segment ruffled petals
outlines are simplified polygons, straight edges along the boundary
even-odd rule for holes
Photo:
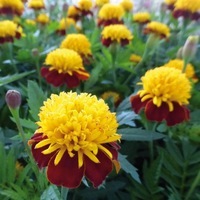
[[[136,96],[131,96],[130,100],[132,108],[133,109],[135,113],[139,113],[142,108],[144,108],[149,100],[147,100],[143,102],[142,103],[141,99],[139,95],[134,95]]]

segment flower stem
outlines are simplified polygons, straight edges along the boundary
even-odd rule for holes
[[[187,59],[184,59],[184,64],[182,69],[182,73],[185,73],[187,66],[188,62]]]
[[[41,88],[42,84],[40,71],[39,61],[39,58],[37,55],[35,63],[36,64],[36,68],[38,75],[39,85]]]
[[[67,200],[67,196],[68,196],[69,189],[65,187],[61,187],[61,200]]]
[[[8,46],[10,59],[12,65],[16,73],[18,73],[18,70],[15,63],[13,56],[13,44],[10,42],[8,42]]]

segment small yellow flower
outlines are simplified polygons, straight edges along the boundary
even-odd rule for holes
[[[66,30],[71,27],[76,27],[76,24],[73,18],[62,18],[59,23],[59,28],[58,26],[57,32],[61,34],[61,35],[65,35],[66,34]]]
[[[45,5],[43,0],[29,0],[28,4],[28,8],[33,8],[31,9],[39,10],[45,8]]]
[[[7,15],[12,14],[21,15],[23,13],[24,9],[24,5],[21,0],[1,0],[0,3],[0,13],[5,14],[9,14]]]
[[[118,24],[114,24],[116,25],[111,25],[104,27],[104,28],[101,34],[102,36],[102,42],[105,46],[109,46],[110,44],[114,42],[121,43],[122,46],[128,44],[133,38],[132,34],[128,28],[124,25]]]
[[[114,103],[117,104],[120,102],[121,98],[119,93],[112,91],[108,91],[104,92],[101,96],[101,98],[105,100],[105,101],[111,98],[113,98]]]
[[[124,9],[124,10],[128,12],[132,10],[134,5],[133,2],[134,1],[128,0],[122,0],[120,3],[120,4]]]
[[[42,13],[38,15],[36,19],[37,22],[44,25],[48,23],[49,23],[49,16],[43,13]]]
[[[26,19],[25,22],[30,25],[34,25],[33,26],[36,24],[35,20],[30,19]]]
[[[175,10],[181,10],[188,11],[192,13],[198,12],[200,9],[200,1],[196,0],[177,0],[175,4]]]
[[[110,0],[96,0],[95,3],[98,7],[101,7],[105,4],[110,2]]]
[[[68,7],[67,16],[68,18],[72,18],[76,21],[79,17],[79,13],[80,14],[78,9],[73,5],[72,5]]]
[[[130,57],[130,61],[135,63],[139,63],[141,60],[142,59],[141,56],[134,54],[133,53]]]
[[[71,49],[75,51],[81,55],[82,56],[87,56],[91,55],[91,46],[90,42],[86,36],[82,34],[68,34],[64,40],[62,42],[60,46],[60,48],[64,48]]]
[[[168,26],[167,25],[160,22],[155,21],[151,21],[153,22],[148,23],[145,28],[144,31],[144,33],[148,34],[149,33],[155,34],[156,35],[160,37],[161,38],[168,38],[170,35],[170,30]]]
[[[182,70],[184,66],[184,61],[180,59],[173,59],[175,60],[171,60],[163,66],[167,67],[174,68],[178,69],[182,71]],[[193,65],[191,64],[187,64],[185,73],[188,78],[191,79],[195,82],[199,81],[198,80],[195,75],[195,71]]]
[[[150,22],[151,17],[149,13],[147,12],[137,12],[139,13],[135,13],[133,16],[133,21],[138,23],[143,24]]]
[[[91,10],[91,9],[93,5],[91,0],[79,0],[78,4],[78,8],[81,10],[87,11]]]

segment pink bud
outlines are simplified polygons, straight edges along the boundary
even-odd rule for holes
[[[9,108],[14,109],[18,108],[21,104],[21,96],[20,92],[19,92],[15,90],[8,90],[5,97],[6,102]]]

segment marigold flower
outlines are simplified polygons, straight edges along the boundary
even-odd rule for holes
[[[48,22],[49,24],[49,16],[44,13],[42,13],[38,15],[36,19],[37,22],[43,25],[47,24]]]
[[[135,54],[131,54],[130,59],[131,62],[139,63],[142,59],[141,56]]]
[[[105,101],[111,98],[112,98],[116,107],[118,106],[121,101],[121,97],[119,93],[112,91],[108,91],[104,92],[101,96],[101,98],[105,100]]]
[[[75,20],[76,22],[80,17],[80,12],[78,8],[77,10],[77,7],[73,5],[72,5],[68,7],[67,16],[69,18],[71,18]]]
[[[109,3],[111,1],[109,0],[96,0],[95,3],[96,6],[101,7],[105,4]]]
[[[37,24],[36,23],[35,20],[29,19],[27,19],[25,20],[26,24],[33,25],[33,26]]]
[[[101,34],[102,36],[102,44],[106,46],[110,46],[111,43],[115,43],[115,42],[119,43],[123,46],[128,44],[133,38],[132,34],[125,25],[117,24],[113,25],[105,26]]]
[[[98,20],[98,25],[101,26],[101,25],[106,26],[113,24],[121,24],[123,23],[122,18],[123,17],[125,13],[123,7],[121,5],[117,5],[109,3],[104,5],[103,5],[98,14],[99,19]]]
[[[139,13],[135,13],[133,16],[133,21],[140,24],[145,24],[149,22],[150,22],[150,18],[151,18],[150,14],[147,12],[137,12]]]
[[[132,10],[134,5],[133,2],[134,1],[128,0],[122,0],[120,3],[120,4],[124,9],[127,13],[128,12]]]
[[[28,4],[28,8],[33,8],[31,9],[38,10],[46,8],[45,7],[44,1],[42,0],[29,0]]]
[[[148,23],[144,29],[144,33],[147,34],[151,33],[156,35],[160,37],[161,38],[168,38],[170,35],[170,31],[169,27],[165,24],[159,22],[153,21],[149,23]]]
[[[167,5],[168,9],[173,10],[174,8],[174,4],[175,4],[177,0],[166,0],[163,2]]]
[[[85,16],[91,14],[89,15],[93,15],[91,11],[93,4],[92,0],[79,0],[78,5],[76,8],[80,11],[81,15],[81,16]]]
[[[189,112],[185,105],[189,104],[188,100],[191,96],[191,86],[190,82],[184,73],[183,73],[178,69],[166,67],[162,66],[148,71],[145,74],[141,79],[142,82],[140,83],[143,87],[138,93],[137,95],[132,96],[130,100],[133,110],[138,114],[143,107],[144,111],[148,120],[160,122],[164,120],[166,121],[168,126],[172,126],[182,122],[189,119]]]
[[[13,22],[9,20],[3,20],[5,21],[0,21],[0,43],[9,42],[13,42],[15,37],[16,38],[19,39],[21,37],[22,33],[22,28]]]
[[[42,75],[47,81],[48,82],[52,84],[56,87],[66,84],[69,88],[77,87],[79,84],[81,79],[82,80],[86,80],[89,78],[89,74],[86,71],[83,65],[82,60],[79,54],[73,50],[67,49],[56,49],[48,54],[45,61],[45,66],[41,68],[41,73]]]
[[[66,30],[69,28],[74,26],[75,28],[76,26],[74,19],[70,18],[62,18],[59,23],[59,26],[56,32],[60,34],[61,35],[65,35],[66,34]]]
[[[169,62],[164,65],[166,67],[180,69],[178,70],[182,71],[184,66],[184,61],[180,59],[173,59],[175,60],[170,60]],[[185,72],[187,78],[191,79],[193,82],[197,82],[198,80],[195,74],[195,71],[193,65],[189,63],[190,64],[187,64]]]
[[[91,46],[90,42],[87,37],[83,34],[78,34],[74,33],[76,34],[68,34],[64,40],[62,42],[60,46],[60,48],[64,48],[71,49],[77,52],[82,58],[85,64],[89,62],[88,58],[92,56],[91,50]]]
[[[79,186],[83,177],[84,176],[92,182],[94,187],[98,187],[110,172],[112,171],[113,163],[118,163],[117,159],[119,146],[117,145],[116,141],[120,140],[120,135],[116,133],[118,125],[115,114],[110,112],[108,107],[102,99],[98,100],[96,96],[85,93],[78,94],[74,92],[61,92],[59,95],[53,94],[51,96],[44,104],[41,108],[39,115],[40,120],[37,123],[39,127],[33,136],[29,141],[29,144],[32,144],[32,153],[34,158],[38,164],[39,168],[47,167],[47,176],[50,182],[56,185],[63,186],[69,188],[75,188]]]
[[[185,18],[190,18],[196,20],[198,20],[200,17],[200,12],[199,14],[200,6],[200,1],[194,0],[189,0],[191,1],[185,0],[177,0],[174,6],[175,7],[173,12],[173,16],[176,18],[183,16]]]

